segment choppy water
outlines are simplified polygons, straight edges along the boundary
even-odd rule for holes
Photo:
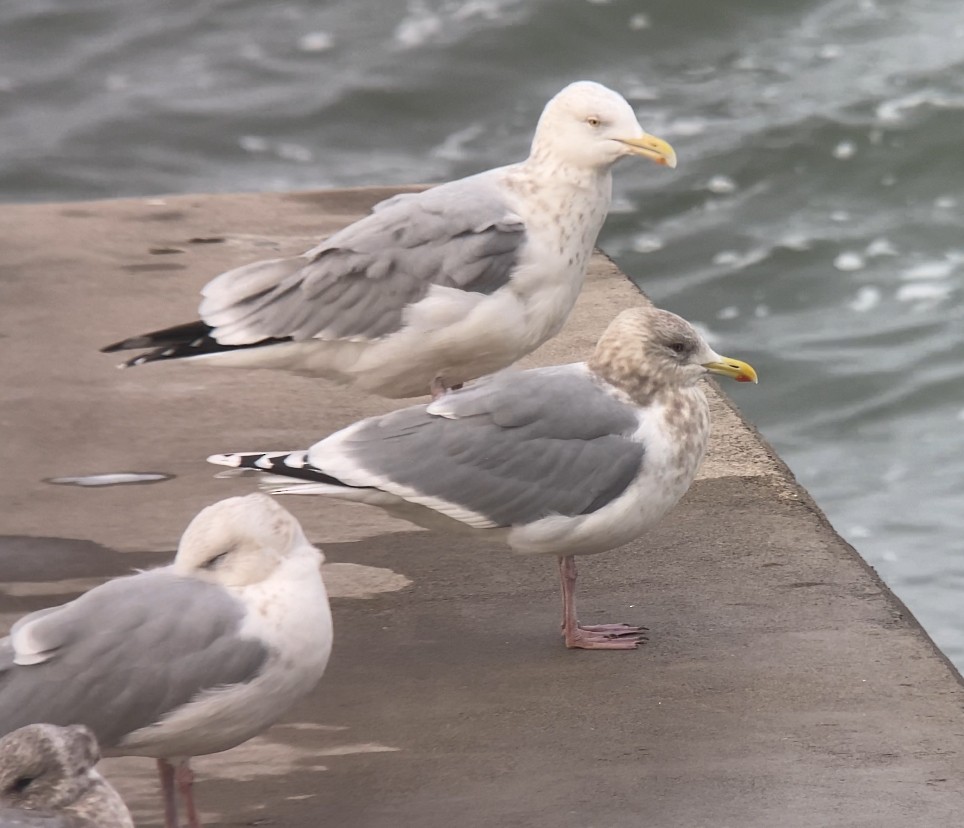
[[[600,243],[656,300],[702,324],[723,351],[753,361],[765,382],[734,394],[844,533],[905,599],[948,654],[964,666],[964,497],[964,324],[961,301],[964,203],[964,11],[959,0],[773,0],[612,2],[477,0],[336,0],[324,4],[306,0],[2,0],[0,12],[0,200],[65,200],[171,192],[259,190],[444,180],[523,156],[543,102],[570,79],[595,78],[627,94],[648,130],[674,142],[681,164],[675,172],[631,162],[618,170],[617,205]]]

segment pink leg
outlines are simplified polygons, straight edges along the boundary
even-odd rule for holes
[[[563,616],[562,629],[567,648],[598,649],[636,649],[639,643],[644,640],[644,628],[622,624],[608,624],[583,626],[578,623],[575,607],[575,589],[577,574],[574,556],[559,556],[559,565],[563,605]]]
[[[157,765],[162,791],[165,819],[165,828],[178,828],[177,802],[174,784],[175,774],[173,766],[164,759],[157,759]]]
[[[176,767],[174,772],[181,798],[184,803],[187,814],[189,828],[202,828],[193,798],[193,787],[194,775],[189,765],[189,759],[183,759]]]

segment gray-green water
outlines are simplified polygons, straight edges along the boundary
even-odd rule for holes
[[[959,0],[774,0],[612,2],[476,0],[336,0],[332,2],[235,0],[4,0],[0,5],[0,200],[65,200],[173,192],[260,190],[444,180],[522,157],[544,100],[572,79],[595,78],[625,93],[650,131],[673,142],[681,162],[675,173],[637,162],[618,169],[617,202],[600,243],[659,302],[702,324],[720,350],[752,361],[764,379],[759,387],[730,389],[745,413],[760,426],[835,523],[907,602],[949,655],[964,666],[964,397],[964,321],[961,303],[964,203],[964,9]]]

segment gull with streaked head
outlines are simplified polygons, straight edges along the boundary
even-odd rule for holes
[[[92,732],[81,724],[64,727],[48,724],[31,724],[18,729],[0,738],[0,828],[134,828],[134,823],[122,798],[95,768],[100,756],[98,744]]]
[[[359,421],[299,452],[264,451],[216,455],[208,459],[215,464],[264,472],[264,488],[275,494],[319,495],[373,505],[427,528],[484,531],[506,542],[515,553],[557,555],[562,583],[564,641],[569,648],[630,649],[637,646],[643,628],[624,624],[580,625],[575,612],[575,555],[605,552],[636,539],[674,507],[692,483],[705,452],[710,426],[709,407],[699,381],[710,372],[744,382],[757,382],[756,372],[744,362],[720,356],[689,323],[672,313],[648,306],[622,311],[608,327],[588,362],[520,371],[508,370],[446,393],[432,402]]]

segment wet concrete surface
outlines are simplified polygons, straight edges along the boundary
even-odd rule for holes
[[[336,628],[334,657],[318,689],[270,731],[236,750],[197,760],[200,804],[208,825],[575,828],[956,825],[964,803],[964,693],[957,675],[904,608],[832,529],[768,447],[714,395],[714,440],[700,478],[679,508],[647,537],[618,551],[580,561],[580,609],[584,621],[638,621],[650,627],[650,642],[637,652],[566,652],[558,634],[558,593],[554,559],[516,557],[486,539],[432,535],[362,507],[297,498],[284,500],[327,554]],[[123,336],[194,318],[197,289],[221,270],[259,258],[301,251],[390,191],[359,190],[287,195],[201,196],[0,208],[0,350],[0,415],[5,437],[0,446],[0,623],[5,628],[23,612],[60,602],[108,577],[167,560],[188,520],[208,502],[252,490],[251,480],[216,480],[205,456],[231,450],[303,448],[328,431],[396,405],[320,382],[272,373],[162,365],[116,371],[117,358],[96,349]],[[643,300],[612,264],[597,256],[579,306],[562,335],[528,360],[545,364],[582,359],[618,308]],[[103,764],[144,827],[161,824],[152,761],[114,758]],[[173,479],[153,484],[95,488],[50,485],[45,478],[136,471],[168,472]],[[753,387],[726,387],[737,399]]]

